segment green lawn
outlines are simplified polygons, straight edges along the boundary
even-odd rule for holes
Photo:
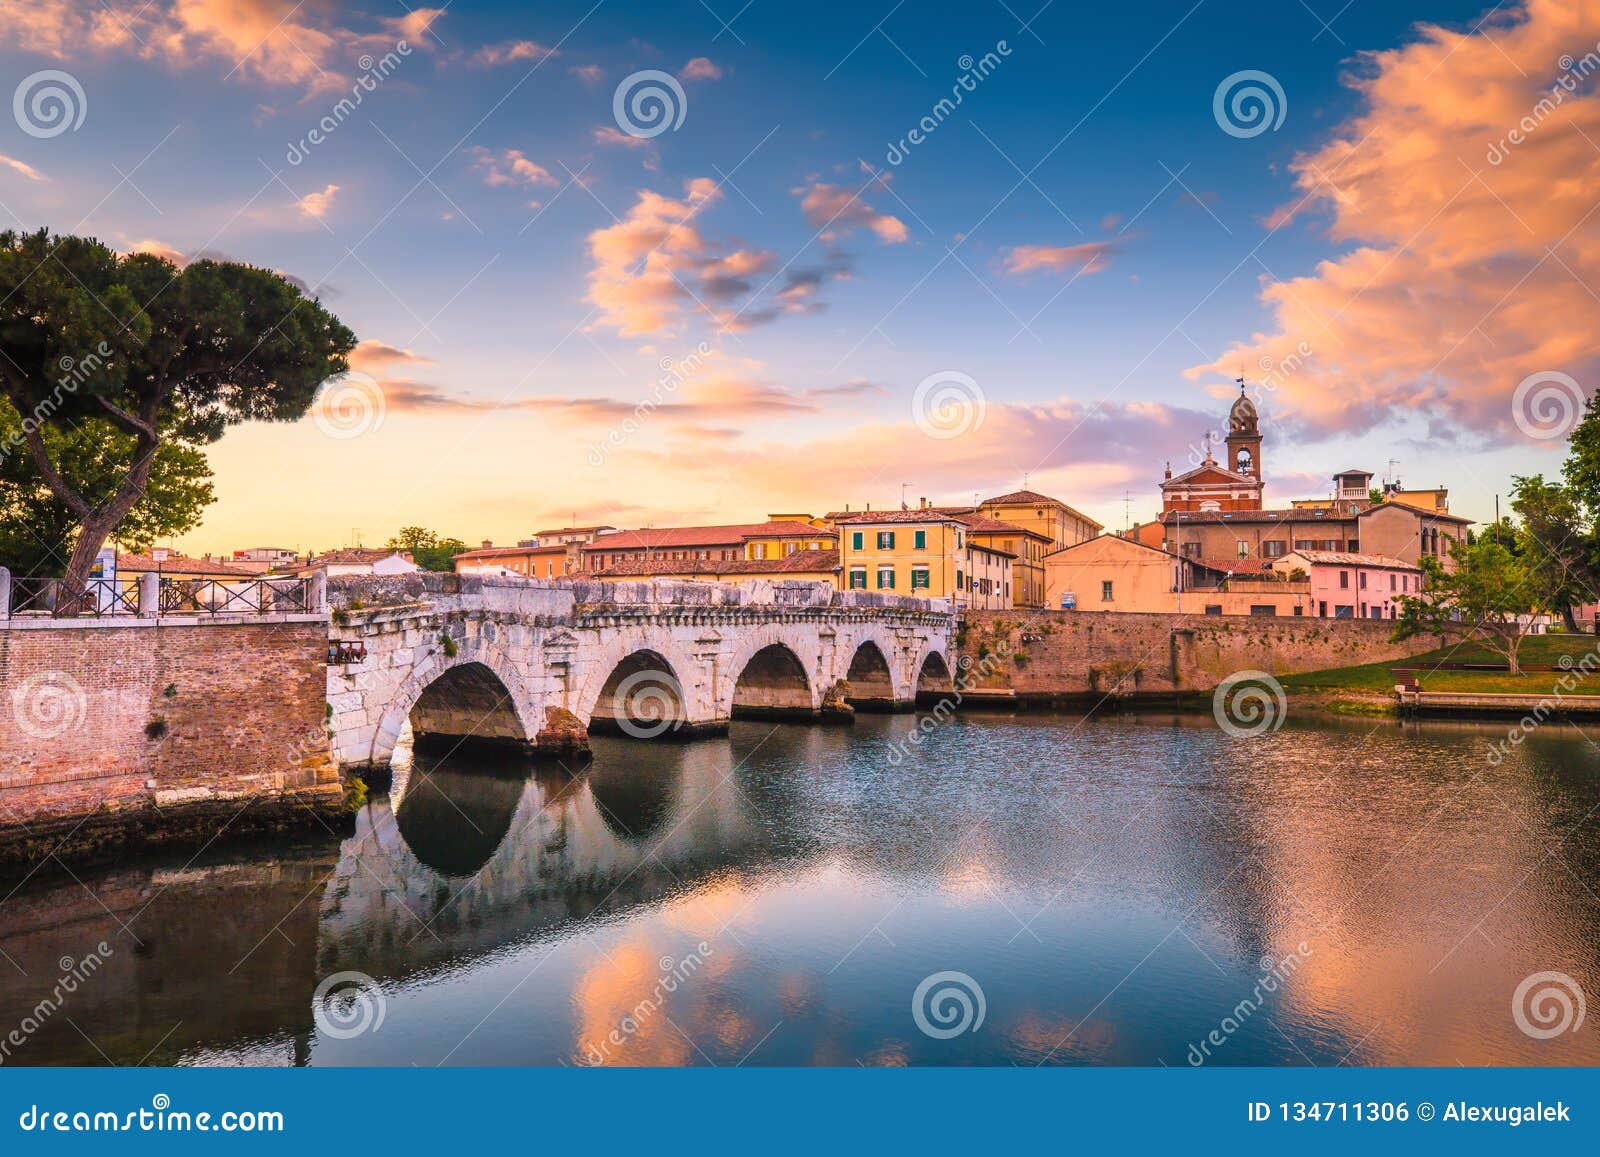
[[[1486,693],[1527,693],[1542,695],[1550,693],[1563,672],[1528,673],[1514,678],[1502,672],[1427,671],[1432,664],[1442,662],[1504,662],[1481,644],[1461,643],[1402,660],[1286,676],[1280,682],[1289,693],[1348,690],[1391,693],[1395,684],[1393,669],[1398,666],[1417,668],[1423,689],[1439,691],[1474,691]],[[1523,645],[1520,658],[1524,664],[1557,664],[1563,654],[1576,660],[1600,647],[1600,638],[1590,635],[1554,634],[1530,637]],[[1595,674],[1574,689],[1571,694],[1600,694],[1600,673]]]

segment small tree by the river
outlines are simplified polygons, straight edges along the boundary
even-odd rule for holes
[[[1419,595],[1399,597],[1401,608],[1393,638],[1398,641],[1426,633],[1473,640],[1506,659],[1510,674],[1520,674],[1520,648],[1532,629],[1533,615],[1548,605],[1539,581],[1539,572],[1505,544],[1482,537],[1475,542],[1452,544],[1450,555],[1453,568],[1447,569],[1439,558],[1427,555],[1419,559],[1424,588]]]
[[[17,412],[25,450],[51,494],[72,513],[76,532],[63,577],[63,591],[82,590],[102,544],[139,502],[149,486],[158,451],[172,439],[197,444],[216,441],[230,425],[249,420],[292,421],[306,414],[322,381],[344,372],[356,335],[280,273],[235,262],[198,260],[181,267],[150,253],[119,254],[97,240],[39,232],[0,232],[0,392]],[[62,443],[45,432],[71,432],[90,419],[107,423],[126,439],[119,447],[118,482],[97,494],[76,487],[51,450]],[[80,601],[69,597],[61,605],[74,608]]]

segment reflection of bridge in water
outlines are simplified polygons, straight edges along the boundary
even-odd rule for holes
[[[549,934],[573,922],[654,902],[721,869],[766,860],[777,834],[759,823],[749,800],[730,775],[737,758],[728,744],[638,746],[614,741],[604,758],[579,775],[542,767],[530,774],[526,761],[432,760],[417,755],[414,768],[397,770],[393,791],[364,807],[322,903],[318,968],[324,973],[354,968],[380,978],[401,978]]]

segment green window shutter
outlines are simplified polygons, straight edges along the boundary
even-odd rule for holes
[[[863,548],[863,542],[864,536],[862,532],[852,532],[852,549],[860,552]]]
[[[926,530],[918,530],[914,532],[914,547],[917,549],[926,549]]]

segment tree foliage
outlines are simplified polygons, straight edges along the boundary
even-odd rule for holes
[[[290,421],[306,413],[321,382],[344,371],[356,336],[280,273],[238,263],[202,260],[180,267],[151,254],[118,254],[98,240],[40,232],[0,232],[0,392],[20,416],[23,445],[42,482],[77,523],[64,577],[69,585],[83,582],[103,541],[129,516],[149,487],[162,447],[171,443],[199,446],[220,438],[229,425],[249,420]],[[109,491],[79,488],[58,458],[73,432],[91,420],[107,424],[122,437],[114,444],[116,481]]]
[[[464,541],[451,537],[441,537],[433,531],[417,526],[406,526],[386,543],[389,548],[410,551],[414,562],[424,570],[447,572],[454,571],[453,556],[469,549]]]
[[[75,513],[51,491],[27,454],[0,452],[0,564],[18,575],[59,576],[65,568],[78,523]],[[146,489],[115,530],[121,546],[133,551],[146,551],[156,539],[186,532],[198,525],[203,509],[213,501],[212,473],[201,448],[187,441],[165,438],[156,449]],[[43,434],[50,457],[72,488],[96,504],[106,501],[120,484],[134,440],[99,419],[90,419],[68,432],[49,427]],[[10,405],[0,401],[0,448],[21,443],[20,418]]]
[[[1531,613],[1548,606],[1547,592],[1539,588],[1540,574],[1505,544],[1480,537],[1475,543],[1455,543],[1451,549],[1452,569],[1447,569],[1437,556],[1421,556],[1418,564],[1423,573],[1423,589],[1418,595],[1400,596],[1401,610],[1393,637],[1396,641],[1427,633],[1471,637],[1504,657],[1512,674],[1520,674],[1519,648],[1531,629]]]

